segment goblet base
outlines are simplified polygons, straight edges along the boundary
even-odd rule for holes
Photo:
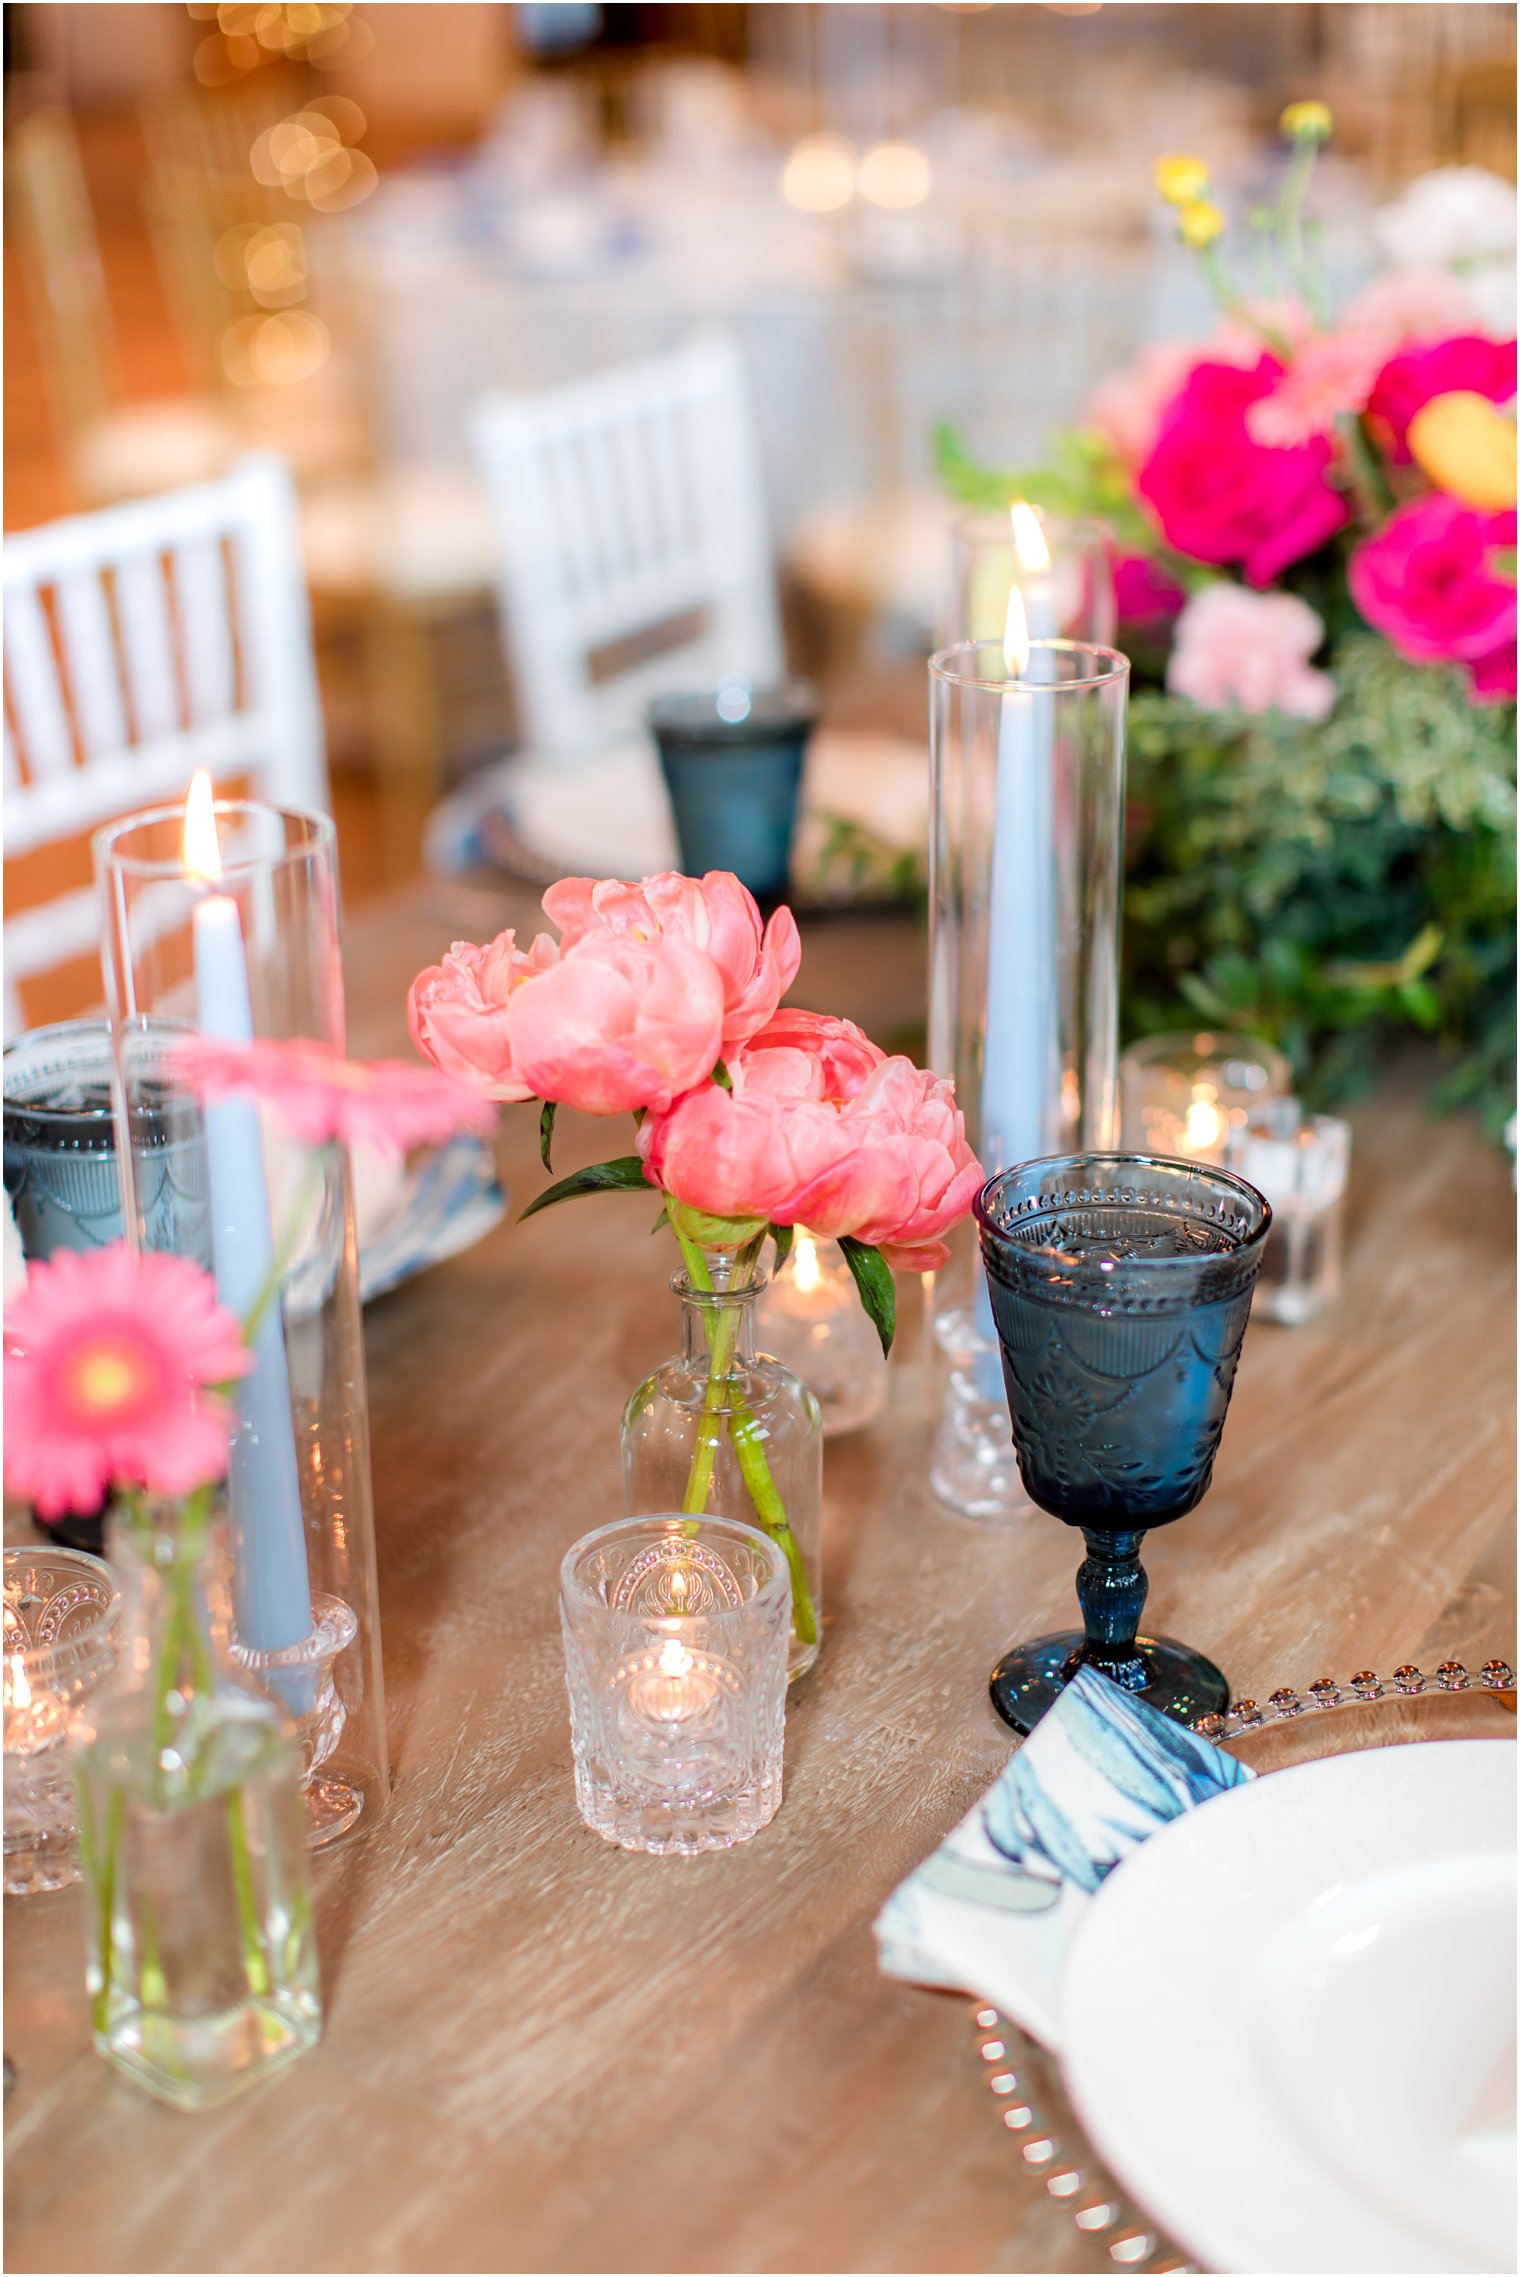
[[[1030,1640],[1011,1648],[994,1668],[990,1681],[991,1698],[999,1715],[1019,1733],[1027,1735],[1052,1705],[1083,1662],[1084,1633],[1069,1630]],[[1230,1699],[1227,1679],[1205,1656],[1171,1638],[1136,1637],[1135,1650],[1148,1679],[1133,1695],[1180,1723],[1190,1725],[1203,1715],[1223,1713]]]

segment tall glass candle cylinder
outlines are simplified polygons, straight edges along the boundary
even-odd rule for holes
[[[1002,637],[1011,591],[1018,586],[1029,604],[1029,576],[1047,574],[1027,559],[1028,544],[1020,551],[1010,511],[970,513],[959,518],[952,529],[949,580],[942,623],[944,644]],[[1051,516],[1025,506],[1044,538],[1053,621],[1044,632],[1107,646],[1113,642],[1117,620],[1109,535],[1098,522]]]
[[[253,1325],[255,1365],[243,1382],[230,1472],[235,1650],[296,1719],[304,1749],[310,1836],[319,1846],[380,1815],[388,1787],[362,1333],[350,1164],[343,1149],[326,1149],[306,1162],[253,1102],[235,1099],[202,1110],[189,1102],[174,1068],[174,1046],[192,1030],[230,1041],[307,1038],[344,1050],[344,1015],[333,825],[326,819],[245,802],[217,802],[208,843],[178,805],[136,814],[96,835],[96,871],[105,911],[103,962],[113,1037],[119,1130],[144,1098],[180,1093],[199,1123],[209,1201],[209,1256],[223,1300]],[[131,1149],[118,1145],[126,1229],[144,1247],[176,1246],[149,1208]]]
[[[954,1076],[970,1137],[989,1175],[1035,1156],[1112,1147],[1117,1135],[1117,1013],[1128,661],[1109,647],[1060,639],[1014,639],[1015,609],[1008,641],[962,641],[931,658],[930,1061],[938,1073]],[[1019,1479],[983,1277],[963,1229],[950,1266],[934,1280],[934,1329],[951,1366],[948,1395],[930,1468],[938,1500],[966,1516],[993,1522],[1030,1508]]]

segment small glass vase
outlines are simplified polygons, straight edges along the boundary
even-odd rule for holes
[[[714,1267],[715,1290],[697,1290],[683,1271],[670,1283],[681,1304],[682,1348],[637,1387],[626,1406],[621,1427],[625,1508],[629,1514],[662,1513],[731,1518],[758,1528],[775,1541],[786,1557],[792,1580],[792,1626],[788,1657],[788,1681],[805,1673],[817,1659],[822,1622],[821,1529],[823,1429],[818,1403],[803,1381],[777,1361],[755,1353],[755,1306],[767,1282],[763,1273],[738,1288],[729,1285],[723,1264]]]
[[[86,1893],[88,1988],[95,2045],[117,2068],[178,2109],[201,2110],[262,2079],[317,2043],[321,2014],[298,1746],[274,1701],[238,1669],[231,1650],[230,1562],[226,1524],[203,1490],[181,1510],[159,1507],[113,1516],[110,1549],[123,1594],[120,1674],[89,1701],[73,1722],[80,1861]]]

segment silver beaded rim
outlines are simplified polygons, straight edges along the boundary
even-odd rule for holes
[[[1054,2073],[1056,2061],[994,2007],[977,2001],[970,2012],[978,2054],[1002,2124],[1019,2147],[1024,2166],[1057,2204],[1065,2206],[1082,2238],[1104,2249],[1107,2265],[1117,2271],[1143,2271],[1149,2277],[1192,2277],[1197,2266],[1140,2212],[1103,2167],[1073,2119],[1064,2130],[1054,2118],[1041,2067]],[[1300,1691],[1286,1685],[1272,1692],[1263,1706],[1246,1698],[1222,1714],[1200,1718],[1192,1728],[1214,1741],[1228,1740],[1305,1714],[1430,1693],[1505,1692],[1515,1689],[1515,1673],[1506,1661],[1491,1658],[1473,1676],[1459,1661],[1443,1661],[1428,1676],[1412,1664],[1402,1664],[1386,1679],[1363,1669],[1343,1683],[1321,1677]]]

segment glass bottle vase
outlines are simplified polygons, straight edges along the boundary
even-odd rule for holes
[[[622,1450],[625,1508],[629,1514],[668,1512],[728,1517],[757,1527],[775,1540],[787,1558],[792,1580],[792,1629],[788,1658],[788,1681],[805,1673],[817,1658],[822,1625],[821,1530],[823,1429],[818,1403],[803,1381],[778,1362],[754,1351],[754,1308],[767,1280],[762,1273],[743,1286],[700,1290],[683,1271],[671,1281],[681,1306],[682,1348],[634,1390],[623,1413]]]
[[[178,2109],[203,2109],[260,2080],[313,2045],[321,2034],[321,2014],[298,1746],[276,1702],[237,1668],[231,1648],[230,1563],[226,1524],[202,1489],[182,1509],[142,1508],[112,1518],[111,1559],[123,1592],[120,1674],[89,1701],[73,1725],[81,1866],[86,1892],[88,1986],[95,2045],[117,2068]]]

